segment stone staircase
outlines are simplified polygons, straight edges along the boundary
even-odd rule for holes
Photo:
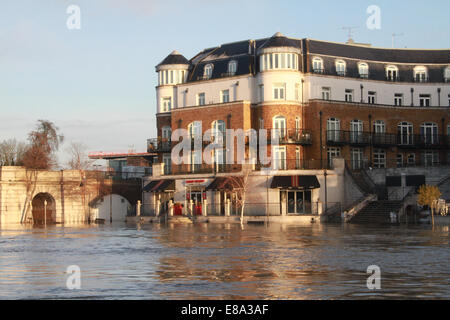
[[[383,201],[372,201],[357,213],[349,222],[357,224],[391,224],[390,212],[397,212],[401,209],[402,205],[402,201],[390,201],[387,200]]]

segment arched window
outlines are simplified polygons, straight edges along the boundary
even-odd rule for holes
[[[312,61],[313,68],[313,72],[315,73],[322,74],[324,73],[323,61],[322,58],[316,57],[314,57]]]
[[[438,143],[438,127],[436,123],[428,122],[426,123],[422,123],[420,130],[421,140],[421,142],[429,145]]]
[[[350,137],[351,143],[362,143],[363,135],[363,123],[361,120],[355,119],[350,122]]]
[[[445,68],[444,73],[444,81],[446,82],[450,82],[450,66],[449,66]]]
[[[385,133],[385,122],[381,120],[375,120],[373,124],[373,132],[376,133]]]
[[[237,61],[233,60],[228,63],[228,74],[233,75],[236,73],[237,69]]]
[[[225,121],[221,120],[217,120],[212,122],[212,127],[211,125],[212,133],[212,137],[214,137],[218,139],[224,139],[225,137],[226,128]],[[216,140],[217,139],[213,140],[216,141]]]
[[[286,136],[286,118],[283,116],[282,116],[278,115],[280,116],[275,116],[273,119],[273,135],[278,137],[283,138]]]
[[[340,136],[341,132],[340,131],[340,120],[336,118],[329,118],[327,121],[327,141],[335,142],[339,142],[340,140]]]
[[[200,121],[194,121],[188,125],[188,130],[189,136],[192,140],[195,137],[201,137],[202,133],[202,122]]]
[[[387,142],[386,139],[387,138],[385,134],[386,130],[385,122],[381,120],[375,120],[373,124],[373,143],[376,144],[384,144]]]
[[[423,66],[419,66],[414,68],[414,81],[417,82],[428,82],[428,75],[427,68]]]
[[[362,62],[358,64],[359,74],[361,78],[363,78],[367,79],[369,75],[369,67],[367,63]]]
[[[172,130],[170,126],[164,126],[162,129],[162,139],[163,143],[165,141],[170,141],[171,139]]]
[[[398,131],[397,129],[399,140],[399,144],[402,145],[412,145],[413,143],[413,126],[411,123],[407,122],[402,122],[398,124]]]
[[[206,79],[210,79],[212,75],[213,67],[213,65],[211,64],[207,64],[206,66],[205,64],[204,71],[204,78]]]
[[[336,71],[337,75],[341,76],[345,76],[346,74],[346,65],[345,61],[341,60],[336,60],[336,65],[335,63],[336,69]]]
[[[386,80],[391,81],[398,81],[399,79],[399,74],[398,67],[396,66],[391,65],[386,67]]]

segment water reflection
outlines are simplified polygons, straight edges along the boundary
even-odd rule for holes
[[[293,226],[276,224],[240,226],[232,224],[174,224],[135,225],[117,224],[109,225],[51,226],[46,229],[19,225],[3,226],[0,230],[0,298],[14,299],[24,298],[167,299],[319,299],[450,298],[449,267],[449,227],[437,227],[433,233],[429,227],[364,227],[353,225],[329,225]],[[79,265],[82,271],[82,289],[77,291],[66,290],[66,267],[73,264]],[[366,286],[367,267],[374,264],[379,265],[382,272],[382,291],[369,291]]]

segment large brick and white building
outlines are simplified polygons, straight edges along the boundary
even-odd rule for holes
[[[253,166],[251,195],[248,213],[279,215],[320,213],[337,202],[343,208],[365,193],[350,181],[345,173],[354,170],[450,165],[450,50],[386,49],[351,43],[346,44],[306,39],[293,39],[278,33],[269,38],[236,42],[205,49],[189,60],[175,50],[156,67],[159,81],[157,87],[157,138],[149,140],[149,151],[159,153],[152,177],[148,177],[143,195],[143,202],[151,210],[161,210],[160,206],[170,200],[190,206],[190,201],[207,202],[208,213],[224,214],[223,205],[234,196],[220,186],[224,178],[241,171],[241,165],[171,164],[171,150],[176,142],[171,142],[171,133],[179,128],[202,133],[211,128],[222,131],[226,129],[266,129],[279,135],[278,145],[267,150],[273,161],[270,166],[257,164]]]

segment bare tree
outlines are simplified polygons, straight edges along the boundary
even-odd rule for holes
[[[25,151],[26,153],[27,146],[24,142],[17,142],[16,139],[10,139],[0,142],[0,166],[19,166],[23,164],[23,158]]]
[[[86,150],[88,148],[82,143],[72,142],[67,149],[69,155],[69,159],[67,163],[68,168],[74,170],[86,170],[90,169],[94,161],[88,158]]]
[[[66,165],[72,170],[78,170],[80,177],[80,183],[78,188],[73,188],[71,192],[73,196],[80,196],[82,203],[83,209],[87,220],[90,221],[89,211],[87,207],[87,182],[86,171],[90,169],[94,161],[88,158],[86,150],[87,148],[84,144],[76,142],[72,142],[67,149],[69,155],[69,159]]]
[[[56,165],[54,154],[59,148],[60,143],[64,142],[64,136],[58,134],[59,127],[57,127],[51,122],[47,120],[39,120],[35,130],[29,133],[28,138],[30,145],[28,149],[25,153],[23,159],[24,166],[29,169],[49,169]]]
[[[60,144],[64,141],[64,136],[58,133],[59,129],[54,123],[47,120],[38,120],[35,130],[31,131],[28,135],[28,139],[30,144],[23,156],[23,164],[26,168],[26,184],[27,192],[23,209],[21,222],[25,221],[28,211],[29,213],[30,203],[34,196],[39,170],[47,170],[56,165],[56,161],[54,155],[58,149]]]
[[[252,171],[251,168],[243,166],[242,172],[242,176],[232,176],[228,177],[231,191],[235,193],[236,197],[236,202],[237,206],[241,208],[241,216],[240,218],[241,226],[243,225],[244,217],[244,211],[246,203],[247,193],[249,190],[249,177]]]

